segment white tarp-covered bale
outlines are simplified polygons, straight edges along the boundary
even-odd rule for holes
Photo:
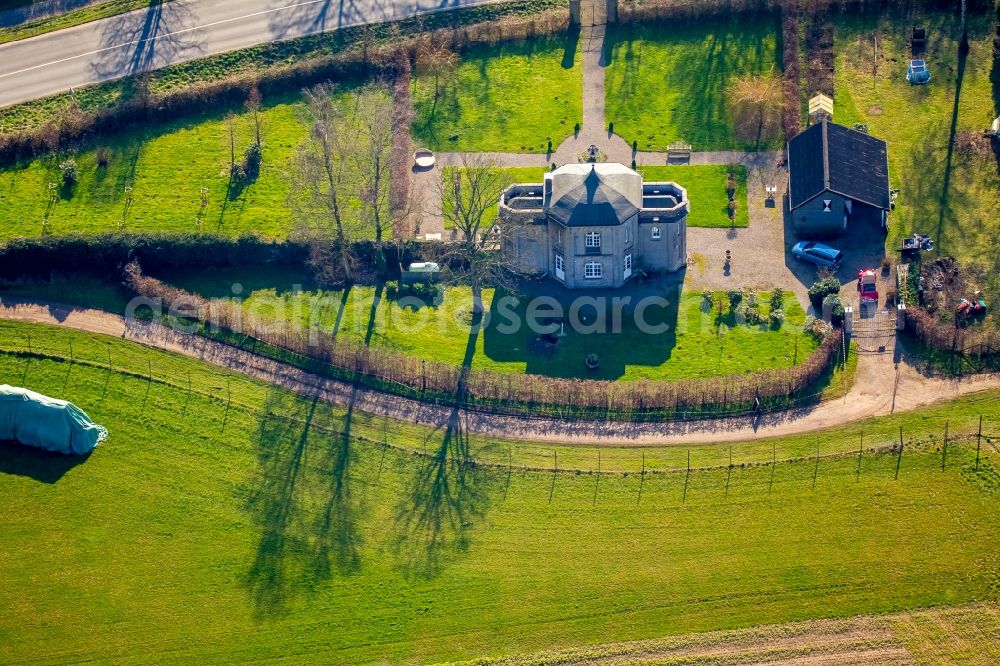
[[[61,453],[81,455],[89,453],[108,436],[106,428],[96,424],[80,409],[67,401],[51,398],[28,390],[7,385],[0,385],[0,440],[12,440],[24,445]]]

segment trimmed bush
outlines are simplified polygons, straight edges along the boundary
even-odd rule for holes
[[[839,281],[834,277],[828,277],[817,281],[809,289],[808,294],[810,301],[817,310],[821,309],[824,299],[829,295],[839,293],[841,287]]]
[[[76,184],[78,177],[78,169],[75,159],[70,158],[58,164],[62,175],[63,185],[67,187],[71,187]]]

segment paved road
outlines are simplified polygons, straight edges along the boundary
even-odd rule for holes
[[[132,74],[268,42],[286,40],[345,27],[400,19],[419,13],[428,13],[501,1],[497,0],[175,0],[167,4],[153,3],[146,9],[0,46],[0,107],[46,96],[82,86],[119,78]]]

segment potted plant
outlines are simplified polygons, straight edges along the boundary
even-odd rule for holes
[[[586,364],[589,369],[593,370],[597,369],[600,363],[600,356],[596,353],[589,353],[586,358]]]

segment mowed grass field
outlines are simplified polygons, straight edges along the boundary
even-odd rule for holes
[[[421,455],[341,433],[364,418],[184,359],[108,338],[7,323],[3,328],[75,345],[79,358],[98,359],[111,348],[117,371],[0,353],[0,379],[72,398],[112,431],[110,440],[78,465],[5,443],[0,450],[0,522],[4,536],[0,597],[8,611],[0,616],[0,660],[136,659],[213,662],[274,658],[296,661],[412,663],[499,655],[789,621],[888,612],[998,598],[997,478],[990,455],[975,473],[969,448],[956,448],[944,472],[934,451],[910,451],[898,480],[893,480],[895,456],[871,454],[857,482],[853,457],[828,460],[814,488],[812,461],[779,464],[773,472],[764,466],[648,476],[556,474],[465,465],[462,438],[428,431]],[[151,361],[155,381],[121,371]]]
[[[293,281],[279,278],[266,287],[255,281],[252,273],[222,271],[209,276],[164,276],[165,281],[208,298],[234,298],[233,286],[238,284],[245,313],[259,324],[277,321],[322,330],[378,347],[455,365],[466,363],[471,338],[474,349],[471,366],[498,372],[539,374],[558,377],[602,379],[679,379],[734,374],[799,364],[817,347],[813,338],[802,332],[806,314],[793,295],[784,296],[785,323],[779,328],[738,323],[726,304],[723,316],[706,308],[701,292],[680,291],[676,286],[631,293],[631,305],[622,306],[620,328],[614,328],[614,302],[604,299],[605,326],[596,325],[596,308],[581,309],[581,320],[589,312],[594,316],[577,331],[567,322],[566,335],[553,346],[538,344],[538,332],[528,325],[527,309],[535,296],[556,297],[568,319],[573,300],[564,291],[544,290],[513,295],[514,300],[503,301],[507,294],[490,289],[484,290],[484,303],[490,314],[481,332],[471,336],[472,293],[468,287],[445,287],[443,300],[438,307],[409,295],[392,296],[388,290],[370,286],[353,286],[348,293],[303,285],[297,290]],[[646,295],[663,299],[648,306],[640,317],[650,328],[643,329],[638,323],[635,306]],[[591,352],[600,354],[601,364],[597,370],[587,369],[585,359]],[[767,319],[769,293],[760,293],[762,315]]]
[[[110,232],[119,229],[126,203],[125,187],[131,187],[132,205],[124,224],[131,231],[191,233],[201,230],[237,235],[253,232],[269,238],[286,238],[293,224],[289,202],[292,160],[297,146],[306,138],[306,128],[297,116],[298,99],[289,98],[267,106],[262,115],[264,128],[261,172],[256,181],[239,190],[230,189],[228,168],[230,157],[229,128],[225,116],[214,112],[180,120],[162,127],[124,132],[78,153],[51,154],[22,165],[0,169],[0,240],[41,235],[47,213],[51,234]],[[253,121],[245,109],[235,109],[237,160],[253,139]],[[60,162],[72,157],[78,165],[79,181],[70,191],[58,188],[50,202],[49,183],[62,184]],[[108,151],[107,167],[98,166],[98,148]],[[202,208],[201,187],[207,188],[207,204]]]
[[[979,266],[985,281],[996,287],[1000,261],[995,250],[1000,217],[1000,167],[993,153],[978,159],[960,151],[948,152],[952,131],[982,133],[1000,112],[1000,71],[992,56],[992,13],[969,16],[969,56],[963,64],[958,59],[959,19],[957,13],[922,13],[916,18],[891,14],[850,14],[835,20],[836,76],[835,120],[847,126],[859,121],[869,125],[871,134],[888,142],[891,187],[901,190],[891,219],[890,248],[898,246],[902,237],[915,231],[932,235],[940,252]],[[909,54],[909,25],[914,23],[927,27],[928,37],[926,60],[933,76],[929,85],[913,86],[904,81]],[[877,36],[879,52],[877,76],[873,77],[873,42]]]
[[[554,147],[573,133],[576,123],[582,122],[582,95],[583,79],[578,43],[559,38],[537,38],[531,40],[492,47],[478,47],[463,53],[456,66],[437,75],[431,71],[415,76],[412,91],[414,115],[412,131],[414,141],[430,149],[440,151],[493,151],[523,153],[544,153],[550,140]]]
[[[728,100],[728,89],[738,77],[751,74],[779,73],[781,68],[777,37],[778,29],[777,19],[759,16],[654,26],[622,28],[608,32],[609,64],[606,71],[607,120],[614,125],[614,131],[630,143],[636,141],[640,150],[664,151],[672,141],[685,141],[696,151],[706,151],[745,148],[734,135]]]

